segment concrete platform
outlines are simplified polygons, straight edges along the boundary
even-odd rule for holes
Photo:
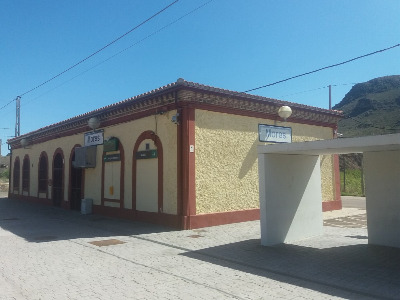
[[[367,245],[367,229],[323,226],[323,235],[294,243],[270,247],[260,246],[260,223],[256,221],[185,231],[176,231],[154,225],[107,218],[94,215],[85,215],[61,209],[0,198],[0,299],[397,299],[400,294],[400,249]]]

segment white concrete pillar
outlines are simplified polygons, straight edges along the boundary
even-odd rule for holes
[[[260,218],[261,230],[261,244],[266,246],[299,240],[322,234],[323,230],[322,211],[322,199],[320,175],[320,160],[318,155],[295,155],[273,154],[259,154],[258,160],[259,165]]]
[[[364,152],[364,168],[365,180],[368,238],[369,244],[389,246],[396,247],[400,247],[400,151]]]

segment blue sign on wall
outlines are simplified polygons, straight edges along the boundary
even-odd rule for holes
[[[292,141],[292,128],[290,127],[275,126],[271,125],[259,124],[259,141],[261,142],[282,143],[291,143]]]

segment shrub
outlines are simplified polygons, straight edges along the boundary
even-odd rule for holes
[[[9,169],[7,169],[5,170],[0,172],[0,178],[7,179],[9,179],[10,173]]]
[[[343,172],[340,172],[341,182],[341,194],[345,196],[364,196],[363,186],[361,182],[362,178],[362,174],[361,170],[357,169],[346,169],[346,182],[344,185],[344,176]]]

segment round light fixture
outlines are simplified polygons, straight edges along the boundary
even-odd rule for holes
[[[25,138],[24,138],[20,140],[20,143],[23,148],[25,148],[27,145],[28,147],[29,141]]]
[[[279,108],[278,113],[279,116],[284,119],[284,121],[291,116],[292,112],[291,108],[288,106],[283,106]]]
[[[97,117],[93,117],[88,120],[88,125],[91,129],[95,130],[100,127],[100,121]]]

